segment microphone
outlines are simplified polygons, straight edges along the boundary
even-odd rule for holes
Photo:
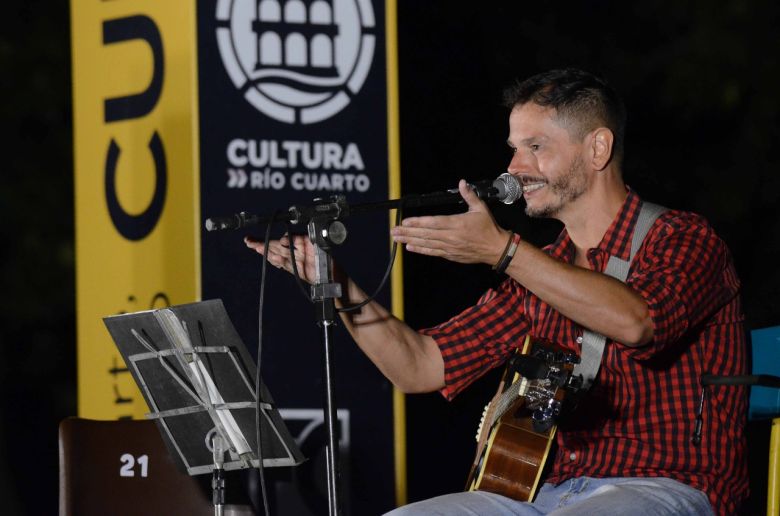
[[[260,224],[279,222],[307,223],[312,217],[325,215],[340,216],[396,208],[400,206],[407,207],[416,207],[458,204],[465,203],[457,188],[428,194],[406,196],[400,199],[353,205],[343,204],[343,199],[332,198],[330,202],[321,202],[312,206],[292,206],[287,211],[268,216],[260,216],[244,212],[222,217],[211,217],[205,221],[205,230],[212,231],[239,229]],[[508,173],[503,173],[497,179],[468,183],[478,197],[486,202],[498,201],[510,205],[522,197],[522,185],[517,178]]]
[[[522,197],[522,186],[519,180],[514,176],[508,173],[502,173],[499,177],[492,181],[484,181],[476,183],[470,185],[480,199],[487,201],[499,201],[505,204],[512,204]]]
[[[522,185],[517,178],[508,173],[504,173],[494,180],[486,180],[468,184],[476,195],[485,202],[499,201],[507,204],[512,204],[522,197]],[[445,191],[406,197],[402,203],[407,207],[417,207],[465,203],[457,188]]]

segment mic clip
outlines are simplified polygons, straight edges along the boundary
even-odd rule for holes
[[[313,205],[307,206],[293,205],[288,209],[289,219],[292,224],[307,224],[309,221],[319,219],[334,219],[344,218],[349,215],[349,206],[344,195],[333,195],[327,200],[320,198],[313,199]]]

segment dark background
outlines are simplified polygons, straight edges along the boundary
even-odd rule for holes
[[[414,1],[398,1],[402,185],[404,193],[421,193],[453,186],[457,178],[484,179],[496,177],[508,164],[506,111],[500,106],[501,90],[513,80],[553,67],[578,66],[605,76],[624,95],[629,111],[625,172],[627,182],[645,198],[675,208],[689,209],[706,215],[731,248],[742,280],[745,313],[751,328],[780,324],[779,219],[776,214],[780,184],[776,146],[780,111],[780,71],[777,64],[779,7],[775,1],[599,1],[563,3]],[[72,134],[68,3],[38,0],[8,0],[0,20],[0,101],[2,180],[0,191],[1,270],[0,325],[0,493],[5,514],[55,514],[57,501],[57,422],[75,412],[75,322]],[[435,395],[409,397],[409,492],[411,500],[461,488],[473,447],[472,435],[487,392],[492,388],[489,379],[455,402],[447,405]],[[406,319],[414,326],[433,325],[474,301],[495,279],[487,267],[454,265],[444,261],[405,255]],[[501,224],[521,231],[526,239],[542,245],[558,234],[557,223],[525,220],[516,208],[496,212]],[[751,444],[755,450],[763,439],[764,425],[751,425]],[[760,461],[750,469],[753,478],[765,478],[765,463]]]

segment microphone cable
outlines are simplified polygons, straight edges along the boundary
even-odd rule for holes
[[[262,355],[264,299],[268,261],[267,253],[263,252],[259,294],[258,319],[258,338],[255,381],[255,393],[256,397],[255,418],[257,447],[256,452],[258,459],[258,481],[260,489],[261,498],[265,515],[270,516],[267,488],[265,479],[264,470],[262,446],[261,417],[261,361]],[[267,225],[264,243],[270,239],[271,230],[274,221],[282,211],[278,210],[273,213],[272,219]]]
[[[386,284],[391,272],[397,252],[398,244],[394,241],[392,245],[388,264],[383,277],[375,291],[367,298],[360,303],[339,309],[336,311],[346,313],[359,310],[364,306],[374,300]],[[402,215],[403,200],[402,198],[396,211],[395,226],[399,225],[401,221]]]

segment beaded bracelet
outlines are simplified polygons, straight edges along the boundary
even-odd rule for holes
[[[502,254],[498,262],[493,266],[493,270],[500,274],[506,270],[514,255],[521,240],[520,234],[512,233]]]

